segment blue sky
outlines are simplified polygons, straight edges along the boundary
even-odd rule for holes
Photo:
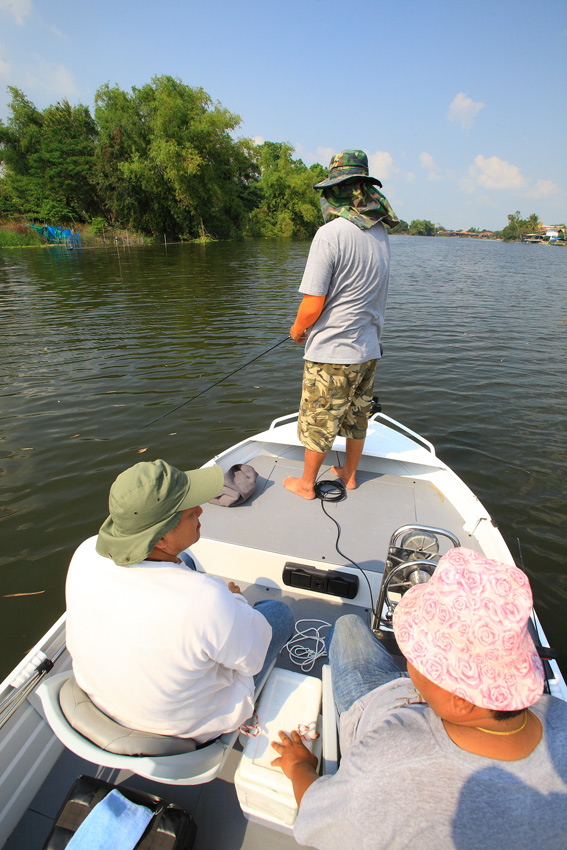
[[[475,3],[365,0],[282,0],[184,0],[122,2],[73,0],[0,0],[0,119],[8,118],[6,85],[18,86],[40,109],[63,98],[93,106],[96,89],[107,81],[127,90],[148,83],[154,75],[169,74],[203,90],[243,120],[237,135],[291,143],[307,165],[319,160],[326,166],[332,153],[359,146],[369,155],[372,174],[379,177],[399,218],[424,218],[451,228],[483,227],[501,230],[510,212],[537,213],[546,224],[567,221],[567,117],[565,88],[567,76],[567,3],[563,0],[535,4],[524,0],[479,0]]]

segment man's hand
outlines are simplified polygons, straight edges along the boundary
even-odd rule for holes
[[[317,758],[304,744],[297,731],[293,730],[290,737],[283,731],[279,731],[281,742],[272,742],[271,745],[280,756],[272,761],[270,765],[281,767],[285,775],[291,779],[291,773],[296,764],[302,763],[306,763],[314,769],[317,767]]]
[[[317,758],[303,743],[297,731],[293,730],[290,737],[283,731],[278,732],[281,742],[272,742],[271,746],[280,755],[271,762],[271,766],[280,767],[291,781],[298,806],[306,790],[318,779],[317,769]]]
[[[306,340],[307,336],[307,332],[305,329],[302,333],[298,333],[295,328],[294,324],[290,329],[290,335],[293,340],[298,344],[303,344]]]
[[[241,590],[239,586],[234,583],[236,582],[230,581],[228,584],[228,589],[233,593],[237,594],[241,594]]]

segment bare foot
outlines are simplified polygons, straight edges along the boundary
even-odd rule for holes
[[[283,486],[290,491],[304,498],[310,500],[315,498],[315,491],[313,486],[308,486],[303,483],[303,479],[291,477],[287,477],[283,482]]]
[[[345,467],[333,466],[332,465],[331,469],[334,474],[344,483],[347,489],[355,489],[357,485],[356,484],[356,474],[354,473],[349,477],[345,472]]]

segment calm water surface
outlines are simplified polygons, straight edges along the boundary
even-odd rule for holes
[[[140,460],[162,457],[183,468],[200,465],[216,453],[298,407],[302,350],[289,341],[203,396],[151,426],[147,424],[286,336],[299,300],[297,291],[309,244],[257,241],[238,244],[218,244],[70,252],[62,249],[0,251],[0,579],[1,679],[64,609],[64,577],[73,548],[95,532],[106,515],[108,488],[119,471]],[[392,276],[384,339],[385,356],[377,370],[376,388],[385,412],[433,441],[439,455],[466,481],[497,521],[517,562],[521,553],[533,587],[537,609],[550,641],[560,652],[564,672],[567,668],[565,533],[567,462],[567,406],[565,356],[567,345],[567,249],[453,239],[391,237]]]

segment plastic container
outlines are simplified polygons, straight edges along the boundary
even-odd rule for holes
[[[270,763],[278,755],[270,745],[272,741],[279,741],[278,731],[283,730],[289,734],[295,729],[302,735],[305,745],[320,758],[321,739],[309,740],[319,730],[322,685],[320,679],[292,671],[274,668],[261,695],[256,709],[258,734],[247,738],[239,765],[236,771],[234,781],[241,809],[247,818],[283,832],[291,833],[298,810],[291,782],[278,767],[272,767]]]

